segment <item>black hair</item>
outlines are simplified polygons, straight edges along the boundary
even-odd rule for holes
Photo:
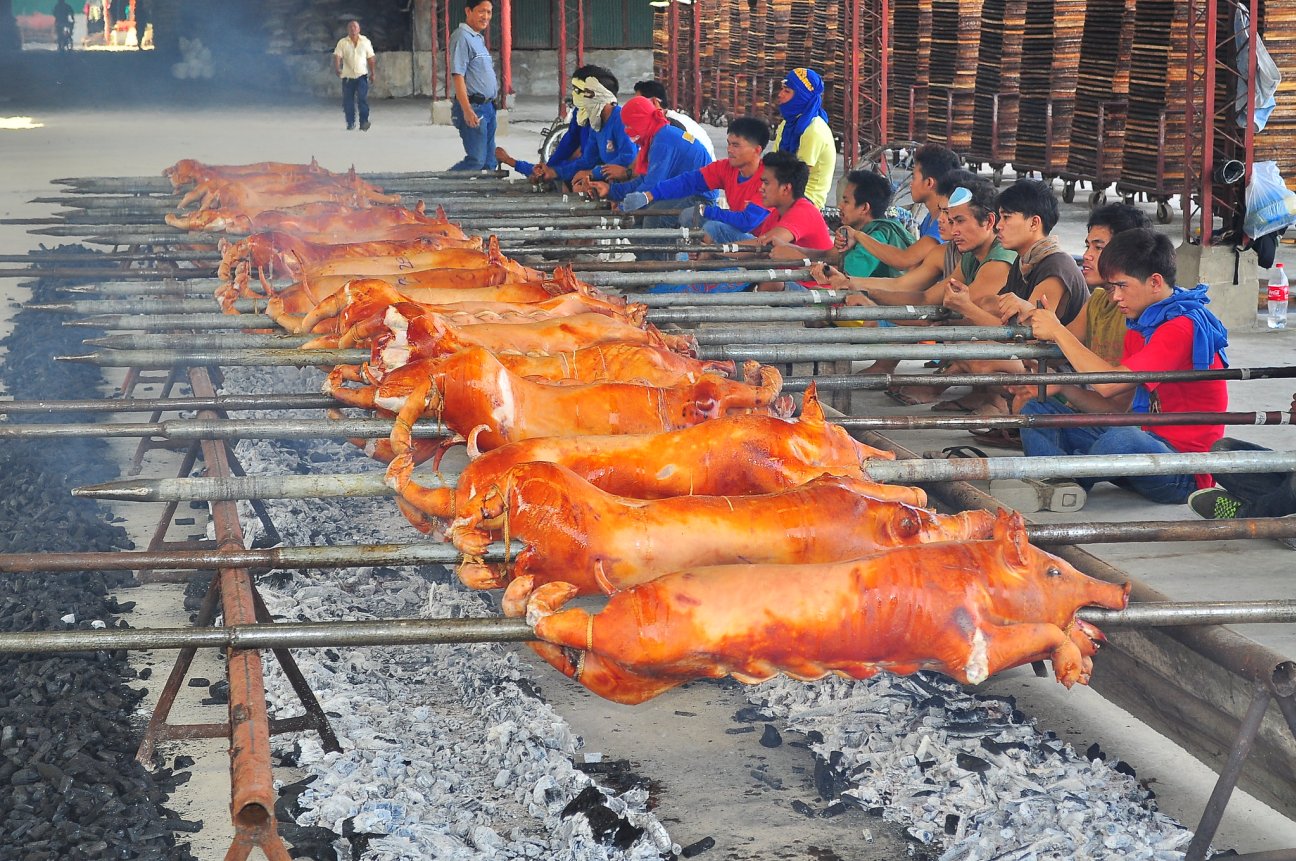
[[[948,173],[961,168],[961,159],[955,152],[939,144],[933,143],[927,143],[917,148],[913,155],[914,162],[922,170],[924,177],[939,182]]]
[[[485,0],[465,0],[464,5],[465,10],[469,10],[477,8],[482,2],[485,2]],[[491,0],[492,4],[493,6],[493,0]]]
[[[1113,236],[1128,230],[1139,229],[1150,229],[1152,225],[1150,218],[1143,211],[1132,205],[1123,203],[1110,203],[1092,210],[1086,225],[1087,230],[1097,227],[1106,227]]]
[[[871,215],[875,218],[883,217],[886,209],[890,204],[892,197],[891,183],[884,177],[877,173],[869,170],[855,170],[848,173],[845,178],[856,207],[868,203]]]
[[[1138,228],[1117,233],[1104,249],[1098,261],[1099,271],[1104,280],[1109,281],[1116,275],[1123,274],[1145,282],[1154,274],[1159,274],[1169,286],[1174,286],[1177,273],[1175,249],[1170,239],[1150,228]]]
[[[1018,180],[999,194],[998,205],[999,212],[1011,212],[1020,214],[1026,218],[1037,217],[1041,219],[1044,234],[1048,235],[1059,220],[1059,208],[1051,186],[1041,181],[1023,178]]]
[[[660,82],[654,79],[640,81],[634,84],[634,91],[639,95],[649,99],[655,99],[659,100],[663,109],[669,108],[669,101],[666,87]]]
[[[979,224],[984,224],[991,218],[997,218],[998,208],[998,192],[990,181],[965,170],[959,169],[947,172],[937,183],[936,191],[939,196],[949,198],[959,186],[965,188],[973,194],[969,204],[973,214]]]
[[[799,199],[805,196],[805,189],[810,177],[810,171],[808,165],[797,158],[794,154],[785,151],[777,150],[763,156],[762,163],[773,175],[778,185],[792,185],[794,199]]]
[[[619,81],[611,71],[604,67],[592,64],[588,64],[579,67],[572,73],[572,77],[581,80],[591,77],[595,78],[606,88],[614,94],[619,93]]]
[[[765,120],[751,116],[743,116],[736,118],[730,122],[727,128],[727,134],[732,134],[757,145],[762,149],[770,143],[771,131],[769,125]]]

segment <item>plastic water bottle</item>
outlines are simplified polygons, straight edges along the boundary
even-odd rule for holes
[[[1289,281],[1282,262],[1275,264],[1276,272],[1270,280],[1268,288],[1268,314],[1267,321],[1269,329],[1285,329],[1287,322],[1289,291]]]

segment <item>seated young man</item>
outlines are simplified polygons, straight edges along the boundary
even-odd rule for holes
[[[674,126],[691,135],[705,147],[708,153],[708,161],[716,161],[716,156],[710,136],[690,115],[671,108],[666,87],[659,81],[651,79],[637,82],[634,86],[635,94],[647,98],[664,111],[669,122]]]
[[[951,150],[938,144],[928,143],[917,148],[913,155],[914,166],[910,184],[910,195],[914,203],[924,205],[927,211],[918,227],[918,239],[907,247],[881,241],[867,234],[855,238],[857,242],[884,265],[902,272],[920,265],[928,253],[944,243],[939,227],[939,198],[936,185],[948,174],[960,169],[960,158]]]
[[[727,157],[627,195],[622,201],[622,210],[633,211],[660,201],[676,201],[723,190],[728,208],[712,204],[703,207],[697,217],[692,213],[682,213],[680,223],[690,228],[700,226],[712,243],[725,244],[755,235],[754,231],[769,217],[770,210],[761,204],[762,153],[769,140],[769,125],[756,117],[741,117],[732,121],[727,130]]]
[[[891,184],[886,178],[872,171],[856,170],[847,174],[842,182],[839,203],[842,225],[837,232],[831,252],[797,249],[801,256],[820,260],[852,277],[899,277],[903,272],[879,259],[870,249],[881,246],[897,250],[907,250],[916,240],[900,221],[884,216],[892,198]]]
[[[1065,326],[1079,316],[1089,296],[1089,288],[1074,260],[1050,235],[1059,218],[1057,202],[1050,187],[1040,181],[1021,179],[999,194],[997,234],[1003,246],[1017,255],[1004,285],[998,294],[975,302],[963,285],[951,280],[944,305],[959,312],[967,325],[997,326],[1040,304],[1059,309],[1058,315]],[[968,412],[978,415],[1006,415],[1009,411],[1005,389],[989,386],[958,399],[938,402],[932,409],[945,412]],[[1026,369],[1020,360],[954,361],[949,367],[950,373],[1021,373]],[[1015,444],[1009,434],[992,434],[987,441]]]
[[[691,135],[669,124],[664,111],[647,98],[636,95],[620,110],[627,133],[639,148],[639,154],[632,166],[631,176],[627,181],[610,183],[591,179],[577,181],[574,185],[575,191],[590,192],[599,197],[621,202],[630,194],[636,194],[686,174],[696,173],[710,162],[706,149]],[[714,203],[717,192],[707,189],[699,193],[675,200],[658,200],[651,205],[651,209],[672,209]],[[679,224],[678,215],[670,214],[645,219],[645,227],[673,227]]]
[[[833,247],[833,239],[820,210],[804,194],[809,175],[809,167],[789,153],[777,151],[765,155],[762,161],[764,169],[761,175],[762,204],[772,212],[756,229],[755,234],[747,234],[730,245],[737,245],[737,250],[724,252],[726,256],[748,256],[771,249],[793,245],[816,251],[827,251]],[[737,292],[751,288],[751,283],[738,283],[687,285],[683,289],[662,285],[653,288],[654,292]],[[759,291],[777,291],[785,289],[804,289],[808,286],[794,282],[762,282],[753,287]]]
[[[575,71],[571,80],[572,101],[575,107],[567,131],[555,149],[549,163],[534,164],[513,158],[502,148],[496,148],[496,159],[527,175],[535,182],[558,180],[569,185],[578,178],[589,176],[599,180],[621,181],[629,178],[630,167],[637,155],[637,148],[626,134],[617,102],[618,80],[609,70],[597,65],[584,65]]]
[[[846,305],[934,305],[943,303],[951,289],[967,289],[975,299],[987,299],[997,294],[1006,282],[1015,253],[1003,248],[996,235],[998,195],[991,183],[968,172],[959,170],[948,173],[938,185],[938,201],[947,238],[946,245],[934,247],[919,265],[895,278],[870,277],[858,278],[816,270],[820,282],[836,288],[855,291],[844,300]],[[890,395],[908,406],[929,402],[937,396],[926,392],[915,394],[898,389]],[[879,360],[864,370],[871,373],[890,373],[899,363],[895,360]],[[901,325],[930,325],[930,321],[897,321]]]
[[[1176,272],[1175,251],[1169,239],[1149,229],[1137,229],[1116,234],[1099,257],[1099,268],[1110,296],[1127,320],[1123,357],[1117,365],[1107,361],[1083,345],[1049,308],[1025,310],[1021,320],[1032,326],[1035,338],[1056,343],[1077,372],[1156,371],[1219,368],[1226,367],[1227,332],[1208,308],[1204,289],[1183,290],[1174,286]],[[1223,435],[1223,425],[1192,426],[1048,428],[1026,428],[1021,431],[1023,449],[1028,456],[1097,455],[1207,451]],[[1181,383],[1096,384],[1088,389],[1066,387],[1067,406],[1051,398],[1027,401],[1022,407],[1022,414],[1051,414],[1124,411],[1126,395],[1133,389],[1132,412],[1221,412],[1227,410],[1227,388],[1224,380]],[[1211,475],[1112,477],[1112,482],[1135,491],[1154,502],[1176,504],[1184,502],[1193,490],[1214,484]],[[1078,482],[1088,490],[1099,480],[1085,479]],[[1059,387],[1049,387],[1049,394],[1057,393]]]

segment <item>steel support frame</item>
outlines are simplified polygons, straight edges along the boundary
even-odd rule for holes
[[[1188,0],[1185,123],[1185,183],[1181,198],[1185,241],[1212,245],[1215,215],[1221,216],[1225,235],[1236,239],[1245,211],[1245,184],[1250,181],[1254,160],[1254,111],[1256,100],[1256,46],[1258,39],[1259,0]],[[1232,20],[1237,10],[1248,12],[1248,67],[1245,73],[1237,68],[1237,49]],[[1216,166],[1233,159],[1244,163],[1244,181],[1230,186],[1216,182]],[[1239,129],[1233,115],[1237,86],[1245,74],[1246,93],[1245,127]],[[1225,28],[1220,27],[1221,15],[1227,16]]]
[[[861,153],[883,143],[887,138],[885,131],[889,106],[890,22],[890,0],[848,0],[845,10],[846,30],[849,34],[847,48],[846,114],[844,118],[843,153],[845,168],[850,171],[860,161]],[[861,104],[867,107],[861,112]]]

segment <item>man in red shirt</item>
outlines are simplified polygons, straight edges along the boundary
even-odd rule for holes
[[[1122,362],[1114,366],[1088,349],[1046,308],[1023,312],[1023,322],[1032,326],[1035,338],[1055,342],[1077,372],[1200,370],[1226,368],[1227,331],[1206,306],[1205,288],[1186,290],[1175,287],[1175,251],[1169,239],[1149,229],[1133,229],[1114,236],[1097,262],[1109,294],[1127,320]],[[1157,454],[1175,452],[1206,452],[1223,434],[1222,424],[1144,427],[1024,428],[1021,433],[1024,452],[1029,456],[1053,456],[1077,454]],[[1221,412],[1227,410],[1227,389],[1224,380],[1181,383],[1096,384],[1087,389],[1073,386],[1049,387],[1049,394],[1064,393],[1070,408],[1053,399],[1031,400],[1022,406],[1022,414],[1090,412]],[[1158,503],[1182,504],[1195,489],[1214,485],[1211,475],[1157,475],[1108,479]],[[1099,480],[1087,479],[1079,482],[1088,489]]]

